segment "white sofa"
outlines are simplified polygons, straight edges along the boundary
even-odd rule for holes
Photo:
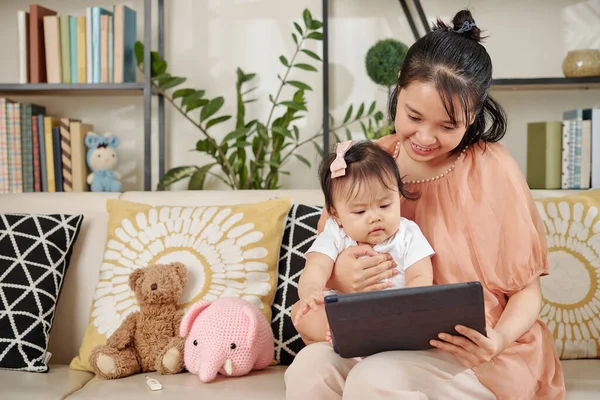
[[[106,200],[118,198],[155,205],[163,204],[196,206],[214,204],[235,204],[256,202],[276,196],[291,196],[295,203],[322,205],[322,196],[319,190],[296,190],[292,191],[224,191],[168,192],[86,193],[35,193],[0,195],[0,212],[45,213],[83,213],[85,219],[73,253],[56,313],[52,330],[49,350],[52,354],[49,373],[35,373],[0,370],[0,399],[90,399],[94,398],[119,399],[143,398],[156,395],[180,399],[190,398],[197,399],[285,399],[285,389],[283,375],[286,367],[278,366],[240,378],[220,378],[209,384],[203,384],[196,376],[186,373],[171,376],[149,375],[156,376],[163,386],[162,392],[152,392],[146,387],[144,375],[140,374],[119,380],[105,381],[95,378],[93,374],[70,370],[68,364],[77,354],[87,325],[92,298],[104,252],[108,216],[105,207]],[[600,360],[569,360],[563,362],[569,400],[585,400],[600,399]],[[561,195],[566,192],[534,191],[534,197]]]

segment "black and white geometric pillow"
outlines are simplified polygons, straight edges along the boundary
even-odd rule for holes
[[[74,244],[80,231],[83,215],[62,215],[0,214],[0,368],[36,372],[46,372],[48,359],[47,348],[55,311]]]
[[[290,314],[292,305],[298,301],[298,281],[304,267],[305,259],[304,255],[314,241],[317,235],[317,225],[322,212],[322,207],[318,207],[299,204],[294,204],[291,208],[287,217],[280,251],[278,284],[274,302],[272,306],[272,322],[271,326],[275,337],[275,360],[282,365],[290,365],[296,355],[305,345],[292,323]]]

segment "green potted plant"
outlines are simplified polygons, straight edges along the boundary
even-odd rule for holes
[[[323,130],[304,136],[295,122],[305,117],[308,110],[304,92],[313,90],[307,83],[291,79],[292,71],[299,70],[318,72],[313,62],[321,62],[321,56],[304,47],[308,40],[322,40],[322,22],[314,19],[308,10],[303,10],[303,26],[294,22],[295,32],[290,33],[296,46],[292,55],[288,57],[282,55],[278,58],[284,68],[283,73],[277,76],[280,83],[276,93],[267,97],[272,106],[266,120],[246,118],[246,104],[258,100],[247,97],[256,87],[246,88],[253,83],[256,74],[244,72],[241,68],[237,68],[236,93],[237,105],[235,118],[219,113],[224,104],[224,98],[220,96],[209,98],[205,90],[179,87],[186,81],[185,77],[172,76],[168,71],[168,64],[156,51],[151,52],[151,75],[153,90],[164,95],[165,99],[200,132],[201,138],[196,141],[194,150],[209,155],[212,161],[204,165],[184,165],[169,169],[158,185],[158,190],[163,190],[179,180],[189,179],[188,190],[204,189],[206,175],[214,176],[232,189],[275,189],[280,187],[279,179],[281,174],[290,174],[284,167],[289,160],[295,157],[310,168],[311,162],[295,151],[301,147],[311,143],[322,156],[321,141]],[[374,101],[367,110],[363,102],[354,114],[351,105],[341,125],[335,126],[334,119],[330,115],[330,130],[338,137],[336,132],[345,129],[349,135],[348,126],[355,123],[361,124],[363,131],[367,133],[367,126],[373,126],[377,116],[375,112],[376,105]],[[233,128],[223,139],[217,140],[212,133],[213,126],[233,122]],[[137,41],[135,48],[138,67],[144,71],[143,56],[144,45]],[[283,98],[282,89],[286,86],[294,88],[292,98]]]

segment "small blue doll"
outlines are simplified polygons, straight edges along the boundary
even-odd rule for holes
[[[109,134],[99,135],[93,132],[89,132],[86,136],[85,140],[85,144],[87,148],[86,161],[89,168],[92,172],[87,176],[87,182],[90,186],[91,192],[117,192],[121,191],[120,174],[115,171],[118,161],[117,155],[115,150],[119,143],[119,139]]]

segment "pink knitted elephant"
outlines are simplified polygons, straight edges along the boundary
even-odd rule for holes
[[[240,376],[248,374],[252,370],[259,370],[268,367],[274,358],[274,337],[270,326],[266,319],[257,308],[245,300],[238,298],[220,298],[214,301],[199,301],[190,308],[183,317],[180,329],[180,335],[186,338],[184,352],[184,360],[187,370],[198,375],[203,382],[209,382],[215,379],[217,373],[229,376]]]

